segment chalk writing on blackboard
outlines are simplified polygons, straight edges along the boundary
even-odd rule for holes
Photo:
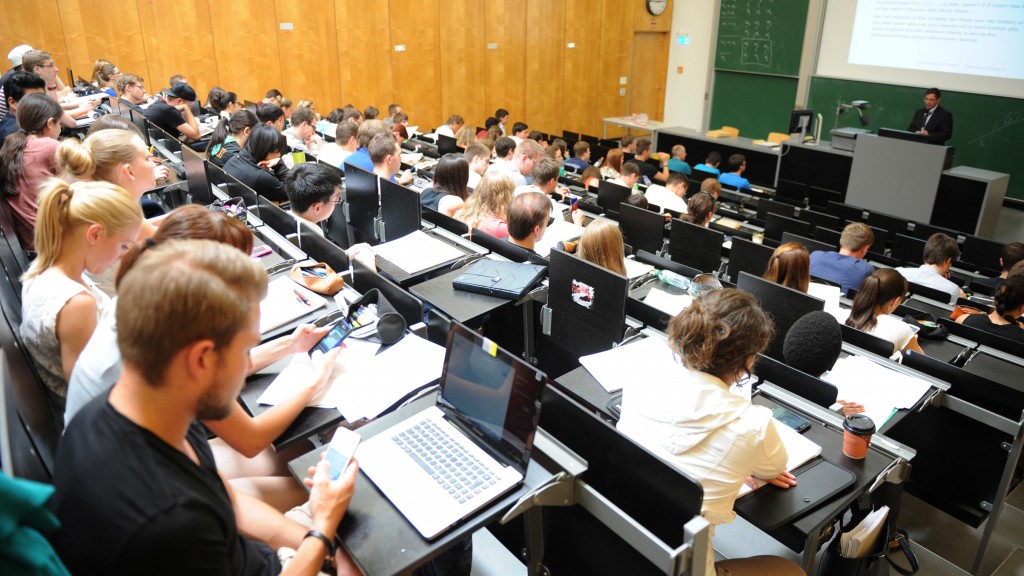
[[[967,142],[965,146],[972,147],[983,148],[992,144],[997,135],[1002,131],[1008,129],[1017,124],[1024,122],[1024,110],[1006,113],[1002,119],[998,120],[993,123],[993,129],[982,135]]]

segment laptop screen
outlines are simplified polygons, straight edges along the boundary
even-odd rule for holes
[[[542,392],[547,380],[546,375],[475,332],[457,323],[453,323],[449,336],[445,361],[441,379],[441,393],[438,398],[438,407],[468,434],[475,438],[481,446],[489,446],[524,475],[529,459],[529,454],[539,419]]]

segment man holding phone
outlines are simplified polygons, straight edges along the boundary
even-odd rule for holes
[[[284,517],[281,513],[250,496],[233,490],[219,475],[205,432],[197,419],[216,420],[228,415],[240,392],[250,365],[249,350],[259,343],[259,302],[267,292],[267,276],[261,265],[232,247],[211,241],[168,241],[159,251],[146,251],[119,284],[118,343],[124,363],[123,374],[107,396],[99,396],[83,408],[67,428],[55,462],[53,510],[63,525],[52,543],[72,573],[241,574],[267,573],[318,574],[326,555],[339,562],[339,574],[359,571],[334,543],[335,531],[352,497],[358,465],[350,463],[336,480],[331,479],[330,464],[322,461],[305,483],[312,488],[309,501],[312,530]]]

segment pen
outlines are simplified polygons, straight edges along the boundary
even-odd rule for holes
[[[310,306],[310,303],[308,299],[302,294],[297,290],[293,290],[293,292],[299,302],[307,306]]]

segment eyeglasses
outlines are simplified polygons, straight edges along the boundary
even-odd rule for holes
[[[49,68],[57,68],[57,65],[53,62],[48,63],[50,64],[45,64],[40,67]]]

